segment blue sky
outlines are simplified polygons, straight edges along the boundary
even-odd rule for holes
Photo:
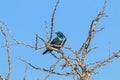
[[[3,21],[7,23],[11,31],[17,39],[26,43],[35,45],[35,35],[37,34],[45,39],[46,39],[45,32],[45,21],[49,22],[48,23],[48,26],[50,26],[50,22],[53,9],[57,0],[0,0],[0,21]],[[102,8],[103,6],[104,0],[61,0],[56,13],[55,18],[54,30],[57,31],[62,31],[66,36],[67,34],[67,40],[66,45],[70,43],[71,41],[71,45],[74,50],[77,50],[82,44],[86,38],[88,30],[92,20],[93,20]],[[109,50],[109,46],[110,42],[112,46],[111,54],[112,54],[120,49],[119,45],[120,37],[119,39],[120,30],[119,26],[120,26],[119,22],[120,16],[120,8],[119,10],[120,4],[119,6],[120,1],[118,0],[107,0],[107,6],[105,12],[108,17],[105,17],[101,19],[96,29],[100,29],[102,27],[106,28],[104,30],[96,34],[96,35],[92,42],[91,47],[99,47],[91,53],[88,57],[86,61],[91,61],[100,60],[104,59],[108,57]],[[20,57],[25,59],[26,60],[39,67],[44,67],[46,68],[54,62],[55,62],[55,60],[52,56],[48,54],[44,56],[40,54],[46,49],[42,49],[37,51],[33,49],[19,45],[16,46],[12,46],[11,49],[11,53],[12,65],[13,69],[12,71],[10,80],[23,80],[25,66],[26,66],[23,62],[19,61],[16,57]],[[102,67],[95,72],[99,72],[100,73],[95,76],[95,80],[119,80],[120,78],[119,76],[120,72],[120,60],[118,59],[114,59],[112,63],[110,63],[106,66]],[[5,76],[6,76],[7,70],[8,69],[7,62],[7,54],[5,50],[5,48],[0,48],[0,75]],[[46,74],[45,72],[35,70],[30,67],[28,67],[27,76],[27,80],[35,80],[40,77],[40,80],[44,80],[43,79]],[[70,77],[64,77],[56,76],[52,75],[48,80],[72,80],[72,78]],[[4,39],[0,32],[0,45],[4,45]],[[13,42],[9,36],[10,43],[14,43]],[[43,44],[40,40],[39,44],[41,45]],[[69,52],[68,55],[70,55]]]

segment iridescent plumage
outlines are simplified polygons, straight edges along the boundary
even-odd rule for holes
[[[66,40],[66,38],[62,32],[56,32],[57,37],[52,40],[51,43],[52,47],[55,48],[59,49],[65,44]],[[42,53],[43,55],[46,54],[48,52],[52,52],[54,50],[47,49]],[[52,46],[52,44],[53,44],[53,45]]]

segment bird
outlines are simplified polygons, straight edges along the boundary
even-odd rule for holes
[[[50,43],[53,48],[60,49],[62,46],[63,48],[63,46],[65,43],[67,39],[66,38],[62,32],[56,32],[54,33],[58,36],[52,40],[51,43]],[[44,55],[45,54],[48,52],[52,53],[50,52],[54,51],[50,49],[46,49],[42,54]]]

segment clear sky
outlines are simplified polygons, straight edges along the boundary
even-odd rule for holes
[[[50,21],[53,9],[55,5],[57,0],[0,0],[0,21],[3,21],[7,23],[11,31],[17,39],[23,42],[30,44],[35,44],[35,35],[37,34],[45,39],[46,39],[45,32],[45,21],[49,22],[48,23],[48,26],[50,26]],[[102,8],[103,6],[104,0],[61,0],[56,13],[55,18],[55,31],[61,31],[65,34],[67,35],[67,41],[65,45],[69,44],[71,41],[71,45],[74,50],[77,50],[82,44],[86,38],[88,30],[92,20],[93,20]],[[108,57],[110,42],[112,46],[111,54],[112,56],[113,52],[117,52],[120,48],[120,37],[119,39],[120,30],[119,26],[120,26],[119,22],[120,16],[120,8],[119,10],[120,4],[120,0],[107,0],[107,6],[105,12],[108,17],[105,17],[101,20],[96,29],[100,29],[102,27],[106,28],[104,30],[96,34],[96,35],[92,42],[91,47],[98,47],[98,48],[88,55],[88,59],[85,61],[91,61],[100,60],[104,59]],[[12,46],[11,48],[12,70],[11,76],[10,80],[23,80],[24,72],[24,71],[26,64],[18,60],[16,57],[20,57],[25,59],[26,60],[39,67],[44,67],[46,68],[51,65],[55,60],[51,55],[47,54],[43,56],[42,53],[45,49],[42,49],[37,51],[28,47],[24,47],[19,45],[15,46]],[[100,72],[94,77],[95,79],[96,80],[120,80],[120,60],[118,59],[114,59],[113,62],[97,70],[96,72]],[[5,50],[5,48],[0,48],[0,75],[5,76],[6,76],[8,68],[7,63],[7,54]],[[28,67],[27,76],[27,80],[35,80],[40,77],[40,80],[43,80],[46,73],[32,69],[31,67]],[[56,76],[52,75],[48,80],[72,80],[72,78],[70,77],[64,77]],[[0,45],[4,45],[4,39],[0,32]],[[10,38],[9,37],[10,43],[13,43],[12,39]],[[40,40],[39,42],[41,46],[43,44]],[[70,55],[69,52],[68,55]]]

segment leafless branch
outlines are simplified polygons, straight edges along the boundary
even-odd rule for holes
[[[90,73],[97,69],[98,68],[102,67],[104,65],[109,62],[113,59],[116,58],[120,58],[120,50],[114,54],[110,57],[109,57],[103,61],[102,61],[94,66],[89,70]]]
[[[45,27],[47,40],[49,39],[48,32],[48,25],[46,20],[45,23]]]
[[[44,42],[45,45],[46,43],[46,41],[42,38],[39,36],[37,36],[40,40]]]
[[[25,63],[36,70],[40,70],[46,72],[53,74],[60,75],[66,75],[64,76],[69,75],[73,75],[75,73],[69,72],[61,73],[52,71],[44,68],[39,68],[33,65],[25,60],[21,58],[18,58],[19,60]]]
[[[26,74],[28,67],[28,65],[26,65],[26,67],[24,71],[24,80],[26,80]]]
[[[48,41],[50,44],[50,40],[51,41],[54,30],[53,31],[54,27],[54,18],[58,5],[60,1],[61,0],[58,0],[53,11],[51,21],[51,26],[50,37]]]
[[[68,46],[64,46],[63,48],[67,49],[73,53],[76,54],[76,53],[72,48]]]
[[[18,44],[15,43],[11,43],[13,44],[9,44],[9,46],[14,46]],[[0,48],[5,48],[7,46],[5,45],[1,45]]]
[[[72,61],[70,61],[69,57],[68,57],[63,54],[66,54],[62,51],[54,48],[52,49],[54,50],[62,55],[62,57],[66,62],[66,63],[69,67],[70,65],[74,74],[74,71],[79,75],[81,76],[82,75],[80,71],[79,71],[77,67],[76,69],[76,67]],[[81,62],[79,62],[80,64],[81,67]]]
[[[8,26],[4,21],[3,23],[5,26],[11,37],[16,43],[16,44],[20,44],[31,47],[32,48],[36,48],[34,46],[27,44],[24,43],[17,40],[17,38],[16,40],[14,36],[8,27]]]
[[[36,41],[35,46],[36,46],[35,48],[37,51],[38,47],[38,34],[36,34]]]
[[[89,31],[88,36],[85,42],[83,47],[82,48],[83,50],[82,55],[82,59],[81,60],[83,64],[84,62],[84,60],[87,53],[87,50],[90,45],[92,38],[93,40],[93,35],[95,31],[95,29],[101,18],[105,16],[104,9],[105,11],[106,5],[106,0],[105,0],[103,8],[101,12],[100,11],[96,18],[92,21]]]
[[[4,24],[8,32],[11,37],[15,42],[14,44],[19,44],[32,48],[36,49],[36,46],[35,46],[28,44],[22,42],[16,39],[8,27],[8,26],[5,22],[1,22],[3,23],[3,26]],[[37,47],[37,49],[40,49],[46,47],[44,46],[41,46]],[[46,41],[42,38],[38,36],[38,38],[44,42]]]
[[[112,47],[112,45],[110,41],[109,46],[109,56],[110,58]]]
[[[61,58],[59,58],[50,68],[51,71],[54,71],[58,63],[60,62]],[[45,78],[44,80],[48,80],[47,79],[51,74],[50,72]]]
[[[36,34],[36,39],[35,48],[36,50],[46,47],[44,46],[39,46],[38,48],[38,40],[39,38],[42,42],[43,41],[44,44],[46,44],[46,41],[42,38],[37,35],[39,34]]]
[[[100,63],[101,63],[101,61],[97,61],[95,62],[86,64],[85,67],[93,65]]]
[[[11,59],[10,54],[10,50],[8,37],[2,28],[2,24],[0,22],[0,29],[2,34],[5,38],[7,51],[8,60],[9,72],[8,70],[7,78],[5,79],[9,80],[12,69]]]
[[[91,48],[86,52],[89,53],[93,50],[97,48],[98,47],[94,47],[92,48]]]
[[[0,75],[0,80],[8,80],[6,79]]]

